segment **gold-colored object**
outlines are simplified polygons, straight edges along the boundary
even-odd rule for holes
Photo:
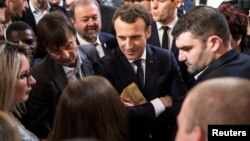
[[[123,90],[120,96],[122,98],[129,98],[133,101],[135,105],[139,105],[147,103],[147,101],[137,86],[134,82],[132,83],[125,88]]]

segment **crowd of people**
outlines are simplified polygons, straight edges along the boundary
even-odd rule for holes
[[[227,1],[222,2],[218,7],[207,6],[205,1],[201,1],[200,5],[191,0],[84,0],[0,0],[0,73],[0,140],[13,141],[133,141],[171,141],[208,140],[208,125],[250,125],[250,118],[247,114],[250,104],[250,43],[250,26],[248,13]],[[144,100],[138,104],[138,100]]]

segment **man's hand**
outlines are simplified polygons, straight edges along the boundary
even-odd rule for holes
[[[126,108],[127,107],[135,106],[134,102],[129,98],[121,98],[121,100]]]
[[[167,96],[161,97],[159,98],[164,105],[166,109],[167,108],[172,107],[173,102],[171,97],[169,95],[165,95]]]

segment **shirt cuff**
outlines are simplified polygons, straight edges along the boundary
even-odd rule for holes
[[[165,106],[164,105],[159,98],[157,98],[149,102],[152,104],[154,108],[156,117],[158,117],[161,113],[165,111]]]

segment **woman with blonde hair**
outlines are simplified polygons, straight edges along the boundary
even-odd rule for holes
[[[27,140],[32,141],[37,141],[38,139],[36,136],[27,130],[25,128],[21,123],[12,113],[15,112],[19,115],[19,113],[16,109],[18,108],[18,105],[24,102],[28,99],[29,95],[30,90],[31,91],[32,87],[36,82],[34,78],[30,75],[30,64],[28,58],[28,54],[26,48],[27,47],[23,45],[6,42],[0,42],[0,61],[1,59],[0,68],[0,73],[1,71],[0,78],[0,110],[5,112],[8,113],[15,122],[18,128],[18,130],[20,134],[23,141]]]
[[[21,141],[21,139],[16,125],[9,115],[7,113],[0,111],[0,140],[3,141]]]

